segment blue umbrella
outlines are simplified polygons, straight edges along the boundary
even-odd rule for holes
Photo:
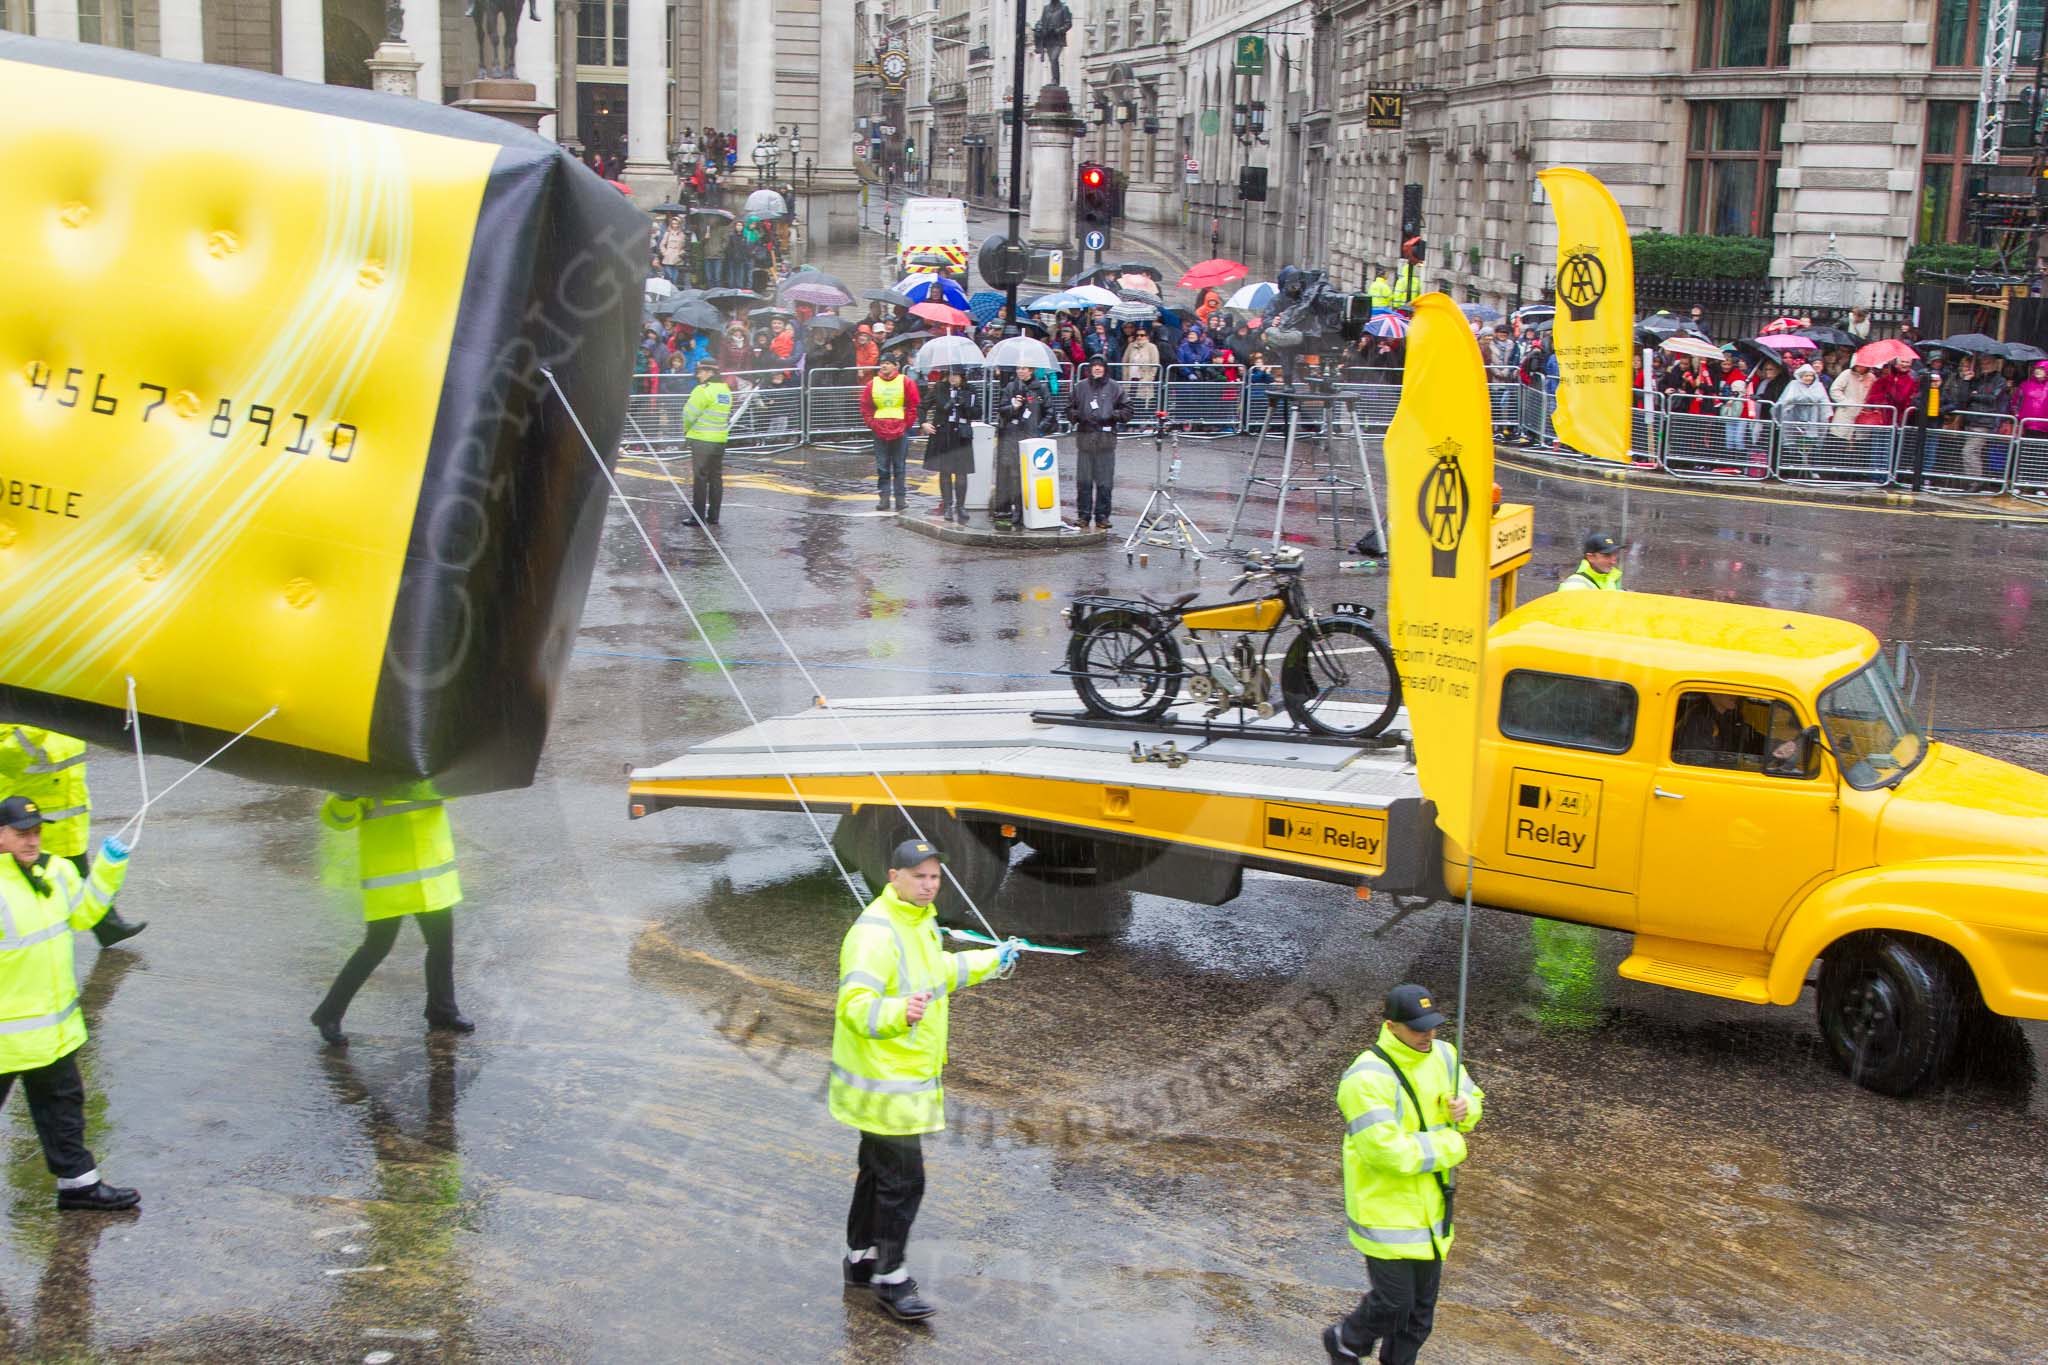
[[[966,310],[976,324],[983,324],[996,316],[1006,304],[1006,295],[992,291],[984,290],[971,295],[967,301]]]
[[[899,281],[892,287],[916,302],[941,302],[966,312],[968,302],[966,292],[961,286],[949,279],[938,275],[914,275]]]
[[[1085,307],[1084,303],[1062,292],[1042,296],[1023,305],[1024,311],[1031,312],[1051,312],[1063,309]]]

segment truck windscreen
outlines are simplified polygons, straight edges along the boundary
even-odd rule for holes
[[[1847,782],[1862,790],[1894,783],[1920,761],[1926,750],[1926,737],[1911,713],[1882,654],[1863,669],[1822,693],[1819,718]]]

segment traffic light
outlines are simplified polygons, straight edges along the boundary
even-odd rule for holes
[[[1404,241],[1401,248],[1401,256],[1404,261],[1418,265],[1423,263],[1426,250],[1426,242],[1420,236],[1413,236]]]
[[[1098,230],[1108,233],[1114,214],[1114,190],[1109,169],[1096,163],[1084,163],[1077,172],[1077,217],[1082,231]]]

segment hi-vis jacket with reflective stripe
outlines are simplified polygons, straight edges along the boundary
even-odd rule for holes
[[[1464,1162],[1467,1152],[1463,1135],[1479,1122],[1483,1093],[1464,1070],[1452,1045],[1439,1040],[1427,1055],[1406,1047],[1384,1023],[1377,1043],[1406,1074],[1423,1106],[1420,1115],[1387,1064],[1369,1050],[1360,1054],[1340,1080],[1336,1099],[1347,1124],[1342,1153],[1347,1221],[1352,1244],[1369,1257],[1429,1260],[1449,1251],[1455,1230],[1444,1223],[1443,1195],[1434,1175]],[[1467,1120],[1454,1126],[1449,1121],[1449,1100],[1461,1093],[1470,1104]]]
[[[359,873],[366,921],[440,910],[458,903],[461,897],[452,833],[442,800],[390,800],[329,796],[321,810],[323,822],[336,830],[359,829]]]
[[[102,856],[94,861],[90,878],[82,877],[67,858],[42,853],[33,871],[44,887],[40,892],[16,858],[0,854],[0,983],[0,1073],[14,1073],[43,1067],[77,1049],[88,1035],[79,1007],[71,932],[91,928],[108,911],[125,875],[127,862]]]
[[[65,858],[86,852],[89,840],[90,802],[87,781],[87,751],[83,740],[37,727],[0,724],[0,798],[13,795],[26,796],[43,809],[42,850]]]
[[[950,996],[997,973],[999,954],[994,948],[952,954],[943,949],[933,906],[913,906],[887,886],[850,927],[842,943],[829,1090],[829,1112],[841,1122],[867,1132],[889,1135],[920,1134],[944,1129],[942,1072],[947,1056],[948,1005]],[[907,1021],[908,996],[927,990],[934,995],[916,1026]]]

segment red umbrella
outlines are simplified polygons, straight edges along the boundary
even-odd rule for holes
[[[607,179],[606,183],[611,185],[622,193],[630,198],[634,193],[632,187],[622,181]]]
[[[1198,263],[1191,268],[1178,280],[1181,287],[1196,289],[1212,287],[1220,288],[1244,278],[1249,274],[1249,267],[1243,263],[1221,258],[1215,258]]]
[[[1919,359],[1918,352],[1898,339],[1884,339],[1864,346],[1855,352],[1852,359],[1854,364],[1878,367],[1900,360],[1910,361]]]
[[[935,323],[952,326],[966,326],[971,320],[969,314],[946,304],[928,301],[913,305],[909,310],[912,315]]]

